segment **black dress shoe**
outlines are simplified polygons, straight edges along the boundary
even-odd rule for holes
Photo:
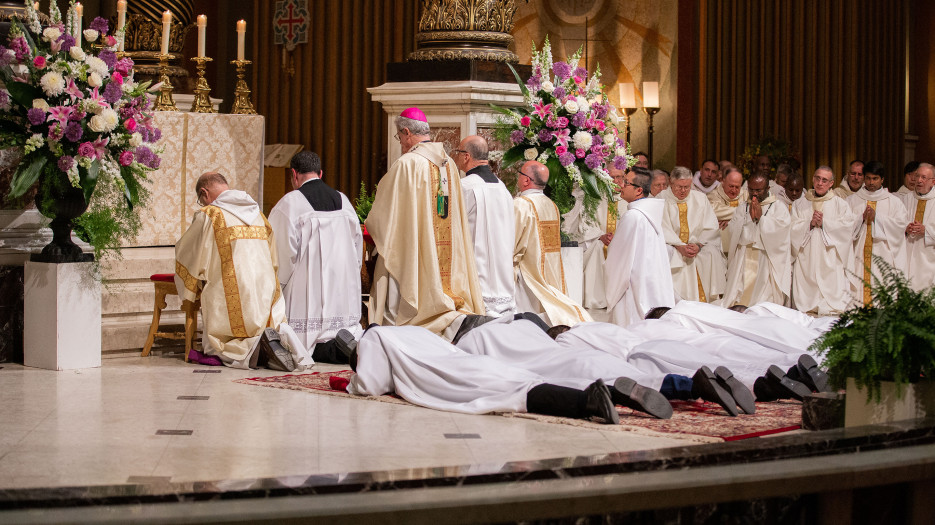
[[[809,354],[804,354],[799,357],[796,367],[797,375],[802,379],[797,379],[806,385],[814,392],[829,392],[833,390],[828,385],[828,377],[826,373],[820,369],[816,361]]]
[[[335,346],[347,357],[349,365],[353,371],[356,371],[358,356],[357,351],[358,343],[347,329],[342,329],[337,332],[334,340],[335,342]]]
[[[801,382],[792,379],[779,367],[771,364],[765,376],[770,388],[777,394],[779,399],[787,399],[792,398],[800,401],[812,392],[810,388]]]
[[[748,388],[735,378],[730,370],[723,366],[718,366],[714,372],[718,384],[730,393],[737,405],[745,414],[754,414],[756,409],[754,395]]]
[[[610,390],[612,400],[615,404],[646,413],[660,419],[667,419],[671,418],[673,411],[671,404],[660,392],[640,385],[630,378],[621,377],[616,379]]]
[[[722,407],[729,415],[733,417],[738,415],[737,407],[735,401],[728,391],[719,385],[713,372],[708,367],[704,366],[697,370],[693,377],[692,395],[696,398],[700,398],[707,401],[716,403]]]
[[[266,366],[271,369],[279,371],[291,372],[296,369],[291,353],[282,345],[279,333],[274,329],[270,328],[266,328],[263,333],[259,342],[260,348],[267,359]]]
[[[466,335],[471,330],[488,322],[495,320],[497,318],[484,315],[467,314],[464,319],[455,336],[451,342],[451,344],[456,345],[464,335]]]
[[[769,402],[777,400],[781,398],[779,393],[776,392],[774,388],[771,387],[770,383],[764,375],[755,380],[753,392],[757,401],[764,402]]]
[[[586,403],[584,411],[586,417],[597,417],[603,420],[607,424],[619,424],[619,417],[612,399],[610,391],[600,378],[586,388],[584,392],[586,396]]]

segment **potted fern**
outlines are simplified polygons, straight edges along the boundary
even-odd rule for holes
[[[935,287],[916,292],[910,285],[905,275],[875,255],[872,262],[879,272],[870,284],[873,298],[872,304],[853,307],[844,313],[828,332],[814,342],[811,348],[824,356],[823,364],[828,370],[832,384],[839,387],[846,386],[845,426],[852,426],[915,418],[935,413],[935,384],[932,380],[935,369]]]

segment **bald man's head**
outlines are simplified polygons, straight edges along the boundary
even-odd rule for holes
[[[198,178],[195,189],[198,201],[202,206],[206,206],[212,203],[220,194],[229,189],[228,183],[225,177],[221,174],[217,172],[206,172]]]
[[[522,171],[531,178],[534,185],[539,188],[544,188],[547,184],[549,177],[549,172],[547,167],[543,164],[537,161],[527,161],[523,166]]]

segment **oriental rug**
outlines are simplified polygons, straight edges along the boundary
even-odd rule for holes
[[[706,443],[738,440],[790,431],[799,429],[801,424],[801,403],[796,401],[782,401],[756,404],[756,413],[752,415],[741,414],[736,417],[728,417],[726,412],[718,405],[704,402],[672,401],[674,412],[671,419],[661,420],[627,408],[617,407],[621,421],[619,426],[609,426],[589,421],[526,413],[500,413],[501,416],[528,419],[549,423],[570,425],[598,430],[611,430],[631,432],[651,436],[666,436]],[[239,379],[233,382],[244,384],[301,391],[324,395],[416,406],[394,395],[363,397],[349,394],[343,389],[352,373],[349,369],[335,372],[316,372],[312,373]]]

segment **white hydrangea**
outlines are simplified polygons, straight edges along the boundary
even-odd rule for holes
[[[615,155],[618,157],[625,157],[626,155],[626,149],[623,147],[617,147],[615,150]]]
[[[551,81],[547,80],[544,80],[541,85],[541,89],[549,93],[551,93],[554,89],[554,85]]]
[[[586,112],[590,109],[590,105],[587,99],[581,96],[576,97],[576,101],[580,111]]]
[[[66,86],[63,76],[58,72],[52,71],[43,75],[40,80],[40,85],[47,96],[57,96],[62,94]]]
[[[103,81],[100,74],[96,72],[93,72],[88,75],[87,81],[90,87],[94,88],[95,87],[99,87],[102,85]]]
[[[577,131],[573,136],[573,140],[574,144],[577,149],[589,149],[592,144],[592,136],[585,131]]]
[[[41,98],[37,98],[32,101],[32,107],[35,108],[40,109],[47,112],[50,106],[46,100]]]
[[[538,152],[536,148],[529,148],[524,151],[524,156],[525,160],[530,161],[531,161],[537,158],[538,154]]]
[[[79,61],[83,61],[86,59],[86,55],[82,49],[78,46],[72,46],[69,50],[69,56],[74,60]]]
[[[610,146],[614,144],[616,137],[612,134],[614,133],[608,133],[603,136],[603,142],[606,146]]]
[[[488,152],[488,160],[495,162],[499,162],[503,158],[504,152],[503,150],[493,150]],[[134,140],[133,136],[140,136],[140,143],[142,142],[141,136],[137,133],[134,133],[131,137],[131,147],[136,147],[140,145],[133,145],[133,140]]]
[[[87,64],[91,71],[96,72],[103,77],[108,77],[109,75],[108,69],[106,63],[101,59],[95,56],[87,56],[84,60],[86,64]]]
[[[99,36],[99,31],[92,29],[86,29],[82,31],[84,37],[88,42],[92,42],[96,41]]]
[[[132,148],[136,148],[143,144],[143,140],[141,134],[135,131],[129,138],[129,146]],[[490,152],[489,157],[496,152]],[[502,152],[500,152],[500,158],[502,158]],[[494,160],[500,160],[498,159],[491,159]]]
[[[106,108],[102,110],[99,116],[104,120],[105,126],[104,131],[110,131],[116,128],[119,122],[119,117],[116,111],[110,108]]]
[[[49,42],[53,42],[57,40],[61,35],[61,31],[56,27],[47,27],[42,33],[43,37],[42,37],[44,41]]]
[[[579,112],[579,107],[576,101],[570,98],[564,105],[564,109],[570,114],[575,114]]]

